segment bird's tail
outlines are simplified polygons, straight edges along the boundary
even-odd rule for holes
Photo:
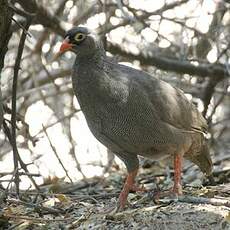
[[[206,140],[202,134],[201,133],[198,137],[197,135],[190,149],[184,156],[184,157],[188,159],[194,163],[199,167],[202,172],[208,176],[212,175],[212,172],[213,166],[212,162],[208,145]]]

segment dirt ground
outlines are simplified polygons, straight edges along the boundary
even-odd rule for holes
[[[217,184],[213,186],[203,186],[203,176],[198,169],[189,164],[185,166],[183,180],[183,191],[184,195],[177,198],[163,197],[156,201],[153,194],[156,188],[156,182],[162,190],[168,190],[172,184],[172,179],[171,171],[165,175],[165,168],[158,165],[149,165],[145,163],[138,176],[137,180],[139,184],[144,185],[148,192],[136,193],[130,193],[128,199],[128,203],[124,211],[116,212],[116,204],[125,176],[125,171],[121,170],[113,169],[108,177],[94,178],[85,180],[72,184],[66,184],[61,179],[53,178],[46,182],[48,185],[41,186],[41,191],[25,191],[21,192],[21,199],[17,199],[14,192],[7,192],[1,189],[1,196],[0,229],[105,229],[146,229],[161,230],[173,229],[182,230],[186,229],[193,230],[202,229],[209,230],[230,229],[230,180],[229,174],[230,170],[219,170],[214,173]]]

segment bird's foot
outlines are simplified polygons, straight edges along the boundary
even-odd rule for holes
[[[130,191],[138,192],[142,192],[147,190],[143,187],[144,186],[140,187],[136,185],[135,184],[135,178],[137,174],[138,170],[138,168],[129,172],[125,182],[122,190],[119,196],[119,198],[117,206],[117,211],[119,211],[123,210],[126,204],[128,195]]]
[[[124,187],[119,196],[119,198],[117,206],[117,211],[121,211],[125,209],[124,208],[127,202],[127,198],[129,193],[129,190],[124,190]]]
[[[182,186],[180,185],[176,185],[174,184],[173,188],[172,188],[168,190],[162,191],[158,190],[160,189],[158,188],[152,192],[152,196],[154,200],[155,203],[160,203],[160,199],[168,198],[173,199],[178,199],[178,195],[179,196],[183,195]]]
[[[125,184],[120,194],[118,203],[117,207],[117,211],[122,211],[124,208],[127,202],[127,198],[130,191],[135,192],[146,192],[147,190],[147,189],[143,187],[145,186],[138,187],[140,186],[133,184]]]
[[[176,196],[182,195],[183,194],[182,187],[180,184],[174,184],[173,188],[171,190],[172,194],[174,194]]]

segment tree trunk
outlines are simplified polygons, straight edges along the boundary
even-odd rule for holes
[[[4,65],[4,61],[5,55],[8,49],[7,45],[11,36],[10,28],[11,24],[11,18],[13,14],[12,10],[9,8],[7,0],[0,0],[0,4],[1,8],[0,13],[0,82],[1,80],[1,75],[2,69]],[[3,121],[3,104],[2,99],[1,88],[0,86],[0,129]]]

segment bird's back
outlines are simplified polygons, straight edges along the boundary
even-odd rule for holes
[[[138,87],[142,90],[143,94],[146,94],[148,98],[151,102],[155,112],[162,121],[182,130],[204,132],[207,130],[207,125],[206,121],[193,103],[187,99],[182,90],[172,86],[166,82],[158,79],[156,77],[152,76],[145,72],[134,69],[120,64],[119,72],[120,70],[124,76],[125,75],[138,85]],[[113,69],[117,69],[116,67]]]

